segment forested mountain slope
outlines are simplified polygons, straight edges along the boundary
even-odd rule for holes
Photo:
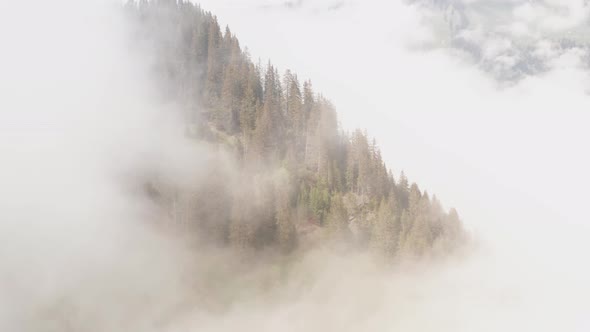
[[[215,16],[189,2],[171,0],[143,1],[126,4],[127,13],[138,23],[137,37],[148,44],[156,59],[155,72],[165,97],[181,105],[188,134],[196,140],[206,141],[229,153],[237,161],[237,175],[232,177],[219,169],[211,170],[205,183],[193,188],[171,188],[162,182],[154,181],[148,186],[152,196],[166,207],[172,223],[183,225],[184,229],[217,244],[248,250],[279,248],[284,254],[322,242],[342,241],[362,250],[371,250],[385,257],[420,256],[449,251],[461,242],[464,236],[457,212],[453,209],[446,213],[436,197],[421,191],[415,183],[410,184],[404,174],[395,177],[383,161],[378,147],[363,131],[343,132],[339,127],[335,108],[327,99],[314,91],[310,81],[301,82],[296,74],[288,71],[281,75],[272,64],[255,63],[229,28],[221,29]]]

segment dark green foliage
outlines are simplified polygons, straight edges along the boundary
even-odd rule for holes
[[[326,222],[326,227],[328,231],[331,236],[338,240],[346,240],[350,238],[351,234],[349,227],[349,219],[348,212],[344,205],[342,197],[338,192],[332,195],[329,212]]]
[[[320,180],[316,185],[312,187],[310,191],[308,205],[310,208],[313,215],[318,222],[322,225],[330,208],[330,202],[331,194],[329,189],[324,180]]]
[[[397,202],[393,200],[382,200],[380,204],[375,223],[371,231],[371,240],[370,244],[372,249],[378,253],[387,257],[392,257],[396,255],[399,247],[399,241],[401,225],[400,217],[396,208]]]
[[[194,211],[185,214],[203,231],[224,243],[246,249],[276,246],[287,252],[293,250],[313,224],[331,236],[361,242],[387,258],[404,254],[424,256],[434,247],[449,249],[462,237],[462,227],[455,209],[446,214],[437,199],[431,199],[414,184],[410,186],[403,172],[396,184],[390,170],[386,167],[376,143],[370,140],[365,132],[357,130],[350,134],[340,131],[334,106],[325,98],[313,92],[310,80],[301,84],[296,74],[288,71],[281,77],[270,61],[265,67],[254,63],[227,26],[222,33],[216,17],[187,1],[142,1],[128,3],[125,8],[139,24],[139,35],[151,45],[156,57],[155,74],[162,85],[163,96],[180,104],[186,113],[187,125],[201,129],[196,138],[231,147],[243,176],[238,189],[228,190],[216,184],[183,199],[188,201],[185,205]]]

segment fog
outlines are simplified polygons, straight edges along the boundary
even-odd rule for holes
[[[582,1],[545,1],[524,10],[520,1],[454,1],[456,11],[467,18],[460,33],[496,31],[473,39],[488,57],[483,60],[453,41],[457,33],[444,28],[445,6],[379,1],[299,1],[203,1],[203,5],[229,24],[255,57],[271,58],[281,69],[290,68],[314,80],[314,86],[336,104],[344,128],[364,127],[377,139],[389,167],[401,171],[459,211],[476,244],[444,262],[416,263],[385,269],[363,255],[341,255],[321,248],[300,258],[277,286],[268,280],[280,273],[262,264],[245,269],[237,257],[225,250],[194,251],[184,240],[150,226],[161,214],[141,193],[138,182],[145,173],[157,173],[179,183],[198,182],[213,164],[231,168],[231,162],[207,146],[184,140],[178,108],[160,97],[149,73],[152,56],[132,46],[130,25],[120,15],[118,2],[58,0],[0,4],[1,75],[0,92],[0,328],[5,331],[234,331],[366,330],[447,331],[586,331],[590,325],[587,315],[589,293],[587,259],[588,214],[585,193],[590,183],[585,145],[588,138],[587,53],[583,26],[588,10]],[[535,45],[543,52],[534,59],[543,65],[513,75],[522,56],[517,45]],[[575,30],[580,47],[561,47],[554,41]],[[515,59],[506,62],[507,51]]]

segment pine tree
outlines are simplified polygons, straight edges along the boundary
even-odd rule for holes
[[[218,103],[221,78],[220,50],[221,34],[220,28],[216,18],[214,17],[210,22],[208,27],[207,66],[206,93],[207,100],[209,100],[213,105]]]
[[[400,203],[403,208],[408,208],[409,204],[409,186],[407,177],[406,177],[404,172],[402,171],[400,175],[400,178],[398,182],[397,188],[398,198],[400,201]]]
[[[309,198],[309,203],[310,209],[313,215],[320,224],[323,224],[326,216],[330,208],[330,193],[326,183],[325,179],[320,179],[316,184],[310,191]]]
[[[291,207],[291,194],[290,190],[291,188],[287,174],[282,173],[275,185],[275,194],[277,202],[276,209],[277,231],[277,240],[279,246],[283,252],[289,252],[293,250],[296,244],[297,239],[296,236],[296,230],[294,220],[294,213]]]
[[[255,215],[256,215],[254,206],[248,202],[248,198],[246,193],[237,193],[232,204],[230,225],[229,230],[229,240],[232,246],[244,250],[251,248],[254,246],[256,231],[256,226],[254,220]]]
[[[394,257],[398,251],[399,241],[399,233],[401,227],[399,217],[395,214],[391,203],[383,199],[380,204],[377,216],[371,232],[371,240],[370,245],[373,250],[382,255],[389,258]]]
[[[339,239],[343,239],[350,238],[351,234],[348,225],[348,212],[345,207],[342,198],[341,194],[336,193],[331,200],[330,205],[329,214],[327,218],[326,225],[328,231],[330,235],[334,238]]]

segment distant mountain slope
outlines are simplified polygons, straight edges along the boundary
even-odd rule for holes
[[[363,250],[367,249],[389,258],[404,256],[419,256],[448,251],[461,242],[463,230],[456,210],[445,212],[435,196],[431,197],[415,184],[410,184],[403,173],[396,179],[383,161],[378,147],[360,129],[347,134],[340,130],[334,106],[324,97],[314,92],[310,81],[301,82],[296,74],[287,70],[282,76],[270,62],[264,66],[254,63],[229,28],[222,31],[215,16],[188,2],[152,1],[129,2],[126,6],[129,15],[140,24],[136,36],[152,48],[157,60],[155,71],[164,96],[182,105],[189,134],[229,151],[238,164],[235,176],[221,169],[211,170],[204,184],[189,189],[172,188],[156,181],[150,185],[150,191],[169,211],[172,220],[200,236],[216,243],[245,249],[279,248],[284,254],[314,244],[341,240]]]

